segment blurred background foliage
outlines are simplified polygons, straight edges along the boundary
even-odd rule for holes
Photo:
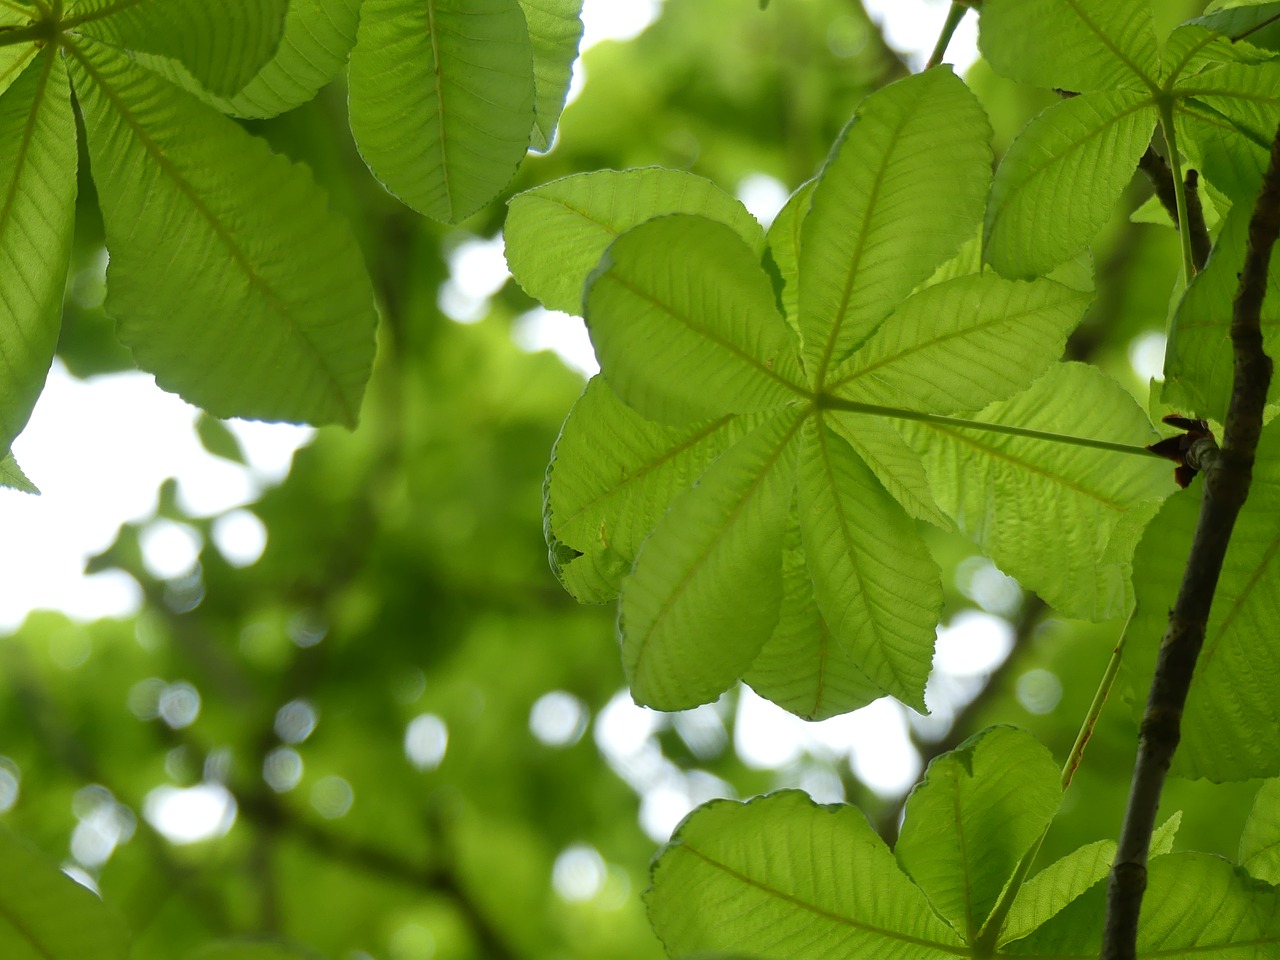
[[[442,310],[459,246],[498,236],[505,208],[496,203],[456,231],[413,216],[370,180],[345,131],[345,92],[336,84],[303,109],[251,129],[313,169],[357,230],[382,303],[379,360],[357,432],[327,428],[297,454],[288,479],[247,507],[267,530],[266,552],[247,567],[228,562],[210,538],[217,517],[184,515],[171,483],[158,492],[154,517],[127,526],[91,567],[126,571],[141,587],[146,603],[135,617],[84,624],[39,612],[0,644],[0,821],[101,893],[134,932],[136,960],[182,957],[219,938],[280,937],[334,960],[660,957],[641,904],[649,857],[683,812],[714,795],[748,796],[788,785],[859,804],[887,838],[895,835],[902,791],[866,783],[836,734],[766,758],[751,746],[746,693],[674,718],[638,710],[624,692],[611,609],[575,606],[549,573],[541,529],[541,486],[549,448],[584,379],[553,354],[516,345],[534,304],[509,280],[459,324]],[[907,70],[857,0],[774,0],[764,12],[747,0],[668,0],[659,19],[633,41],[600,43],[584,56],[585,87],[566,111],[555,149],[526,163],[512,191],[585,169],[660,164],[692,170],[740,193],[763,183],[791,190],[812,175],[860,98]],[[1023,725],[1064,758],[1122,625],[1063,622],[1005,578],[961,539],[929,531],[948,586],[947,624],[969,623],[956,642],[1011,650],[976,669],[940,664],[930,692],[933,717],[908,717],[907,772],[991,722]],[[1127,217],[1151,192],[1141,178],[1094,250],[1099,296],[1068,350],[1117,376],[1144,402],[1179,257],[1172,231]],[[1136,737],[1130,702],[1147,681],[1122,676],[1044,852],[1045,860],[1117,831]],[[80,378],[131,367],[101,309],[102,234],[90,181],[84,177],[60,358]],[[1165,809],[1185,811],[1177,847],[1232,854],[1256,784],[1173,783]],[[998,79],[979,62],[968,77],[992,115],[999,152],[1052,95]],[[177,523],[203,543],[196,566],[166,579],[149,573],[139,536],[146,527]],[[205,419],[199,435],[211,453],[241,459],[234,436]],[[1161,4],[1171,21],[1196,12],[1195,3]],[[890,705],[861,728],[906,714]]]

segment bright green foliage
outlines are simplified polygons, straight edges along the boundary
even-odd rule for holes
[[[118,917],[95,895],[59,871],[56,866],[7,831],[0,831],[0,953],[11,960],[125,960],[129,953],[128,936]]]
[[[1280,652],[1273,641],[1273,625],[1280,616],[1280,431],[1280,424],[1274,423],[1263,431],[1250,495],[1236,523],[1218,586],[1183,720],[1183,733],[1172,768],[1182,775],[1221,781],[1273,776],[1280,772],[1280,718],[1274,693],[1280,678]],[[1149,676],[1181,576],[1199,508],[1199,484],[1168,500],[1149,525],[1134,556],[1134,586],[1138,605],[1128,629],[1127,657],[1137,677]]]
[[[1159,51],[1150,0],[995,0],[981,9],[981,48],[994,69],[1013,79],[1054,87],[1079,96],[1053,106],[1029,124],[1004,157],[993,187],[986,225],[985,256],[1005,276],[1028,277],[1043,274],[1089,242],[1114,208],[1158,122],[1163,128],[1168,153],[1186,152],[1214,188],[1234,198],[1253,194],[1280,111],[1277,64],[1260,61],[1247,43],[1236,49],[1203,24],[1179,27]],[[1226,21],[1205,21],[1223,30],[1232,28]]]
[[[991,955],[985,943],[999,944],[998,954],[1074,958],[1096,954],[1102,919],[1097,907],[1114,846],[1109,840],[1084,847],[1050,866],[1019,887],[1008,886],[1020,862],[1035,845],[1055,814],[1061,795],[1058,772],[1046,750],[1025,732],[996,726],[935,760],[908,800],[901,836],[892,854],[854,807],[816,805],[801,793],[785,792],[739,804],[721,800],[704,806],[685,821],[655,865],[648,901],[655,928],[672,956],[685,956],[705,950],[744,951],[755,957],[806,960],[852,956],[919,958]],[[1275,894],[1232,872],[1228,863],[1201,855],[1166,855],[1178,820],[1170,819],[1153,843],[1153,924],[1145,936],[1144,949],[1213,948],[1245,950],[1275,924],[1263,910]],[[1220,914],[1178,926],[1176,917],[1190,912],[1202,885]],[[997,903],[1015,898],[998,931],[984,930]]]
[[[580,315],[583,311],[583,283],[612,241],[623,232],[655,216],[679,213],[697,214],[730,225],[757,255],[765,243],[759,223],[733,198],[711,182],[686,172],[653,167],[626,171],[600,171],[563,178],[512,198],[504,230],[509,268],[522,286],[549,309]]]
[[[74,52],[71,68],[84,115],[92,172],[99,191],[110,256],[107,309],[120,318],[119,334],[145,368],[155,370],[160,384],[184,395],[216,415],[355,423],[373,355],[371,291],[349,231],[336,221],[306,171],[273,154],[236,125],[159,80],[108,47],[86,43]],[[282,243],[299,259],[282,259],[278,250]]]
[[[22,472],[11,452],[5,454],[0,460],[0,487],[5,487],[33,494],[38,494],[39,490]]]
[[[902,429],[921,454],[939,504],[1003,569],[1012,573],[1066,615],[1101,620],[1123,615],[1129,605],[1127,558],[1139,533],[1124,521],[1139,503],[1168,494],[1172,484],[1167,468],[1152,459],[1119,455],[1102,456],[1087,448],[930,423],[908,423]],[[1086,422],[1093,438],[1142,443],[1157,439],[1144,413],[1120,386],[1094,369],[1078,364],[1058,364],[1022,393],[982,409],[974,417],[983,422],[1007,423],[1058,434],[1073,434]],[[1112,543],[1117,536],[1130,538],[1126,544]]]
[[[350,65],[351,127],[363,158],[387,189],[420,213],[456,223],[475,212],[511,179],[527,149],[534,126],[535,83],[532,45],[519,0],[365,0]]]
[[[0,451],[6,451],[21,431],[41,391],[55,350],[70,248],[76,190],[76,135],[66,68],[60,58],[49,51],[27,70],[0,100],[0,341],[5,347],[0,352]]]
[[[1253,808],[1242,832],[1238,859],[1241,865],[1254,877],[1274,885],[1280,878],[1280,780],[1273,779],[1264,782],[1258,791]]]
[[[866,102],[819,177],[784,208],[762,259],[733,206],[723,222],[661,208],[667,182],[694,187],[692,204],[724,210],[720,195],[681,175],[640,171],[564,181],[514,200],[506,241],[518,279],[549,306],[569,305],[580,272],[597,255],[584,310],[606,381],[634,414],[594,386],[568,419],[550,471],[546,511],[548,543],[565,584],[582,600],[605,600],[621,587],[624,661],[638,701],[674,710],[713,698],[740,675],[803,716],[829,715],[835,703],[860,706],[876,688],[920,709],[942,597],[936,569],[910,518],[960,526],[1002,564],[1073,615],[1100,618],[1121,614],[1127,598],[1127,510],[1169,488],[1163,468],[1080,447],[912,422],[913,413],[950,415],[980,410],[985,419],[1059,433],[1078,433],[1074,403],[1106,411],[1088,432],[1122,443],[1154,437],[1144,415],[1116,384],[1081,369],[1063,367],[1009,402],[1060,355],[1064,339],[1087,304],[1088,292],[1051,281],[1016,282],[956,269],[911,294],[975,233],[982,209],[964,190],[947,191],[947,232],[923,228],[932,211],[924,185],[951,179],[922,154],[916,139],[943,138],[948,171],[960,166],[985,183],[986,124],[969,95],[947,71],[931,71],[885,89]],[[778,411],[745,442],[724,434],[733,416]],[[615,213],[614,198],[627,182],[642,187],[645,207]],[[779,556],[794,489],[797,508],[785,565]],[[816,651],[817,664],[795,655],[789,677],[782,651]],[[839,692],[823,687],[829,660],[837,672]],[[554,243],[533,228],[546,210]],[[1050,560],[1039,550],[1045,539],[1062,547]],[[808,584],[796,564],[797,548],[805,554]],[[795,457],[795,478],[776,472]],[[830,637],[843,654],[830,659]]]
[[[68,11],[68,26],[77,26],[84,35],[132,51],[139,51],[177,60],[211,93],[228,97],[240,91],[272,57],[280,43],[288,0],[223,0],[215,6],[200,0],[137,0],[128,4],[113,0],[81,0]]]
[[[531,144],[534,150],[547,150],[551,146],[561,110],[565,102],[582,33],[581,15],[583,0],[521,0],[521,6],[526,20],[533,49],[535,86],[535,123]]]

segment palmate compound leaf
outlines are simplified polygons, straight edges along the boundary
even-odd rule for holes
[[[1096,620],[1122,616],[1129,606],[1128,557],[1146,516],[1138,505],[1168,494],[1173,486],[1168,473],[1155,458],[922,422],[903,421],[900,429],[924,459],[937,502],[996,563],[1066,615]],[[1085,364],[1057,364],[1026,390],[1008,400],[994,403],[973,415],[975,419],[1065,435],[1076,435],[1138,447],[1157,438],[1144,412],[1119,384]]]
[[[363,159],[389,191],[418,212],[442,221],[457,222],[473,214],[492,199],[511,179],[528,148],[535,121],[534,49],[519,0],[364,0],[349,72],[351,128]]]
[[[1171,768],[1175,774],[1219,781],[1275,776],[1280,772],[1280,707],[1274,694],[1280,683],[1280,653],[1274,641],[1274,626],[1280,616],[1280,423],[1274,422],[1261,433],[1250,494],[1236,523],[1212,605],[1205,638],[1183,716],[1181,740]],[[1149,685],[1158,649],[1184,568],[1198,514],[1201,482],[1169,499],[1148,527],[1134,556],[1134,586],[1138,604],[1127,630],[1126,665],[1140,690]]]
[[[610,244],[623,232],[654,217],[680,213],[695,214],[723,223],[733,228],[756,254],[764,247],[764,234],[759,224],[740,202],[710,181],[684,171],[649,167],[620,171],[606,170],[566,177],[522,193],[511,199],[504,232],[508,265],[519,285],[548,309],[582,315],[584,284]]]
[[[970,238],[984,208],[991,161],[989,121],[974,96],[945,66],[894,83],[866,99],[834,147],[814,189],[800,232],[798,314],[809,383],[824,383],[826,374],[877,328],[897,304]]]
[[[0,451],[6,451],[25,425],[44,384],[58,338],[64,288],[70,253],[76,192],[76,133],[66,66],[53,49],[43,53],[0,99]]]
[[[281,41],[289,0],[220,0],[214,5],[205,0],[80,0],[67,11],[65,28],[129,51],[137,51],[178,60],[190,74],[212,94],[228,97],[240,91],[274,55]]]
[[[140,366],[156,374],[158,383],[217,415],[354,425],[372,362],[374,317],[371,286],[350,230],[329,211],[327,201],[306,170],[273,153],[236,124],[144,70],[112,48],[83,39],[69,45],[72,79],[84,115],[92,173],[98,190],[109,252],[107,310],[118,319],[118,335],[133,351]]]
[[[743,803],[716,800],[690,814],[654,866],[653,884],[646,897],[654,928],[673,957],[702,951],[741,951],[769,960],[842,960],[851,956],[911,960],[974,955],[973,944],[979,928],[1020,862],[1050,822],[1061,796],[1058,771],[1046,750],[1024,731],[992,727],[936,760],[909,800],[895,858],[856,807],[815,805],[805,794],[789,791]],[[1045,910],[1050,917],[1081,891],[1067,887]]]
[[[64,874],[35,851],[7,832],[0,831],[0,954],[8,960],[125,960],[129,953],[128,935],[123,923],[97,896]]]

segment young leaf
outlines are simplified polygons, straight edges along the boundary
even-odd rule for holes
[[[866,677],[836,640],[816,604],[804,552],[798,517],[794,511],[788,526],[783,552],[783,592],[778,625],[742,679],[760,695],[805,720],[817,721],[858,709],[883,696],[885,692]]]
[[[1026,278],[1046,273],[1082,247],[1105,223],[1149,143],[1159,115],[1147,92],[1121,89],[1083,95],[1054,104],[1027,125],[1002,160],[987,212],[984,255],[1005,276]]]
[[[135,0],[123,4],[117,0],[80,0],[70,12],[65,28],[127,50],[140,51],[177,60],[212,94],[229,97],[240,91],[275,54],[283,31],[288,0],[220,0],[216,5],[204,0]]]
[[[798,496],[800,522],[816,604],[837,640],[872,683],[916,709],[924,711],[924,685],[930,670],[935,633],[943,599],[937,568],[909,518],[843,440],[831,433],[816,417],[805,421],[799,457]]]
[[[1239,863],[1255,878],[1274,885],[1280,882],[1280,780],[1272,779],[1263,783],[1257,792],[1253,806],[1243,829],[1239,849]]]
[[[0,450],[7,450],[25,425],[42,388],[55,351],[61,321],[63,294],[71,247],[76,191],[76,135],[66,68],[62,58],[50,48],[0,99]]]
[[[122,922],[91,892],[65,875],[36,852],[7,832],[0,830],[0,955],[16,958],[38,958],[42,960],[125,960],[129,953],[128,935]]]
[[[926,895],[935,910],[969,943],[974,942],[1023,856],[1031,849],[1053,818],[1062,798],[1057,765],[1047,750],[1025,732],[1009,727],[994,727],[977,735],[955,750],[934,760],[907,800],[904,825],[894,853],[902,867]]]
[[[874,957],[886,960],[940,960],[964,953],[961,938],[934,913],[921,890],[903,873],[893,856],[859,810],[849,806],[818,806],[799,791],[788,791],[742,803],[715,800],[689,815],[653,868],[653,885],[646,896],[652,925],[671,956],[683,956],[700,951],[739,951],[770,960],[815,960],[826,957]]]
[[[778,297],[780,308],[793,332],[799,337],[798,275],[802,226],[809,209],[813,192],[818,182],[814,178],[795,190],[771,223],[767,233],[767,256],[778,272],[778,278],[782,285]]]
[[[695,486],[675,501],[644,544],[631,575],[623,584],[620,619],[624,661],[635,702],[666,710],[685,709],[714,699],[748,669],[777,624],[782,596],[781,556],[794,485],[795,441],[799,433],[800,416],[787,409],[771,418],[717,459]]]
[[[709,181],[686,172],[653,167],[621,171],[600,171],[563,178],[518,195],[511,200],[504,231],[509,269],[522,288],[549,309],[582,316],[584,285],[607,248],[620,234],[653,217],[679,213],[696,214],[731,226],[757,255],[764,246],[763,229],[740,202]]]
[[[923,457],[938,503],[1001,569],[1018,578],[1065,615],[1093,619],[1121,616],[1127,607],[1127,570],[1122,562],[1103,562],[1113,535],[1129,510],[1139,503],[1168,493],[1172,481],[1155,458],[1128,456],[1087,447],[916,422],[902,422],[903,434]],[[1092,368],[1077,364],[1058,364],[1017,397],[992,404],[974,416],[978,420],[1130,444],[1152,441],[1156,437],[1145,414],[1122,387]],[[1001,509],[993,512],[988,505],[999,502]]]
[[[532,42],[535,86],[535,122],[532,139],[532,149],[544,151],[550,148],[558,121],[566,98],[583,30],[581,15],[583,0],[520,0]]]
[[[570,558],[557,564],[557,574],[580,602],[604,602],[614,599],[642,544],[676,497],[690,487],[720,453],[745,433],[744,418],[723,417],[689,427],[673,428],[647,421],[621,402],[600,376],[592,379],[567,419],[553,451],[546,492],[545,519],[550,547],[568,549]]]
[[[4,487],[39,496],[40,491],[23,473],[11,452],[6,452],[0,459],[0,487]]]
[[[1019,891],[1000,933],[1000,944],[1006,943],[1026,937],[1109,874],[1117,846],[1114,840],[1102,840],[1081,847],[1050,865],[1030,879]]]
[[[1045,280],[1028,283],[1011,282],[989,274],[962,277],[925,288],[905,301],[885,324],[830,376],[826,389],[834,395],[859,402],[947,414],[970,412],[1025,388],[1061,354],[1067,333],[1077,324],[1092,295]]]
[[[824,413],[827,425],[844,439],[871,470],[885,488],[912,518],[924,520],[944,530],[955,530],[954,522],[941,510],[933,496],[923,462],[918,453],[909,446],[892,420],[868,414],[831,410]]]
[[[273,117],[306,103],[341,70],[355,42],[360,0],[292,0],[288,8],[280,41],[275,53],[239,91],[230,96],[218,96],[205,91],[180,62],[151,57],[143,61],[148,68],[177,83],[207,103],[230,115],[249,118]]]
[[[350,59],[350,123],[362,157],[386,188],[418,212],[446,222],[459,222],[483,207],[510,181],[528,147],[534,123],[535,88],[532,45],[519,0],[363,0],[356,45]]]
[[[802,398],[803,391],[794,338],[777,311],[772,289],[750,248],[729,226],[694,215],[677,214],[646,221],[613,242],[589,283],[585,318],[605,377],[623,400],[648,418],[673,423],[762,410]]]
[[[1159,52],[1151,0],[987,0],[981,7],[979,47],[985,60],[1004,76],[1045,87],[1057,87],[1077,93],[1121,87],[1143,89],[1152,85],[1158,76]]]
[[[1280,711],[1273,693],[1280,682],[1280,652],[1272,641],[1272,626],[1280,615],[1280,424],[1273,423],[1262,434],[1257,453],[1254,482],[1232,534],[1183,718],[1180,745],[1172,763],[1174,773],[1218,781],[1273,776],[1280,772]],[[1149,526],[1134,556],[1134,585],[1138,604],[1127,631],[1126,655],[1135,677],[1150,678],[1196,523],[1202,484],[1170,498]]]
[[[307,171],[275,154],[237,125],[103,45],[84,40],[69,48],[73,81],[84,116],[93,178],[98,189],[110,255],[107,308],[119,320],[119,337],[132,348],[140,366],[155,373],[159,382],[217,416],[355,424],[373,356],[372,290],[350,231],[333,214]]]
[[[908,293],[927,278],[970,237],[982,215],[991,164],[990,129],[985,113],[964,83],[943,66],[884,87],[866,99],[837,142],[821,174],[800,231],[798,308],[806,370],[813,384],[823,384],[826,373],[869,336]]]

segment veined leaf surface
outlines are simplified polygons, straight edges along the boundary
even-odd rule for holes
[[[684,171],[651,167],[620,171],[600,171],[563,178],[518,195],[511,200],[504,232],[508,265],[518,284],[547,308],[581,316],[585,283],[609,245],[622,233],[651,218],[677,213],[696,214],[731,226],[756,254],[763,248],[764,235],[760,225],[740,202],[710,181]]]
[[[51,50],[43,54],[0,99],[0,450],[7,451],[28,420],[52,362],[61,322],[63,294],[70,253],[76,193],[76,135],[66,68],[61,57]]]
[[[878,480],[911,517],[924,520],[945,530],[955,530],[954,522],[940,508],[933,495],[922,458],[902,437],[894,420],[869,414],[832,410],[823,413],[827,424],[845,440],[876,476]]]
[[[459,222],[479,210],[510,181],[527,150],[534,123],[535,91],[533,49],[519,0],[363,0],[357,41],[350,60],[350,124],[362,157],[387,189],[417,211],[442,221]]]
[[[1274,885],[1280,882],[1280,780],[1272,779],[1263,783],[1255,797],[1254,804],[1242,832],[1239,850],[1239,862],[1254,877]]]
[[[1106,561],[1110,541],[1128,512],[1139,503],[1168,493],[1173,483],[1164,466],[1152,458],[1021,437],[906,421],[900,428],[924,459],[938,503],[998,564],[1066,615],[1099,620],[1123,615],[1128,603],[1126,564]],[[1086,433],[1092,438],[1138,446],[1157,438],[1144,413],[1122,387],[1097,371],[1079,364],[1058,364],[1018,396],[993,404],[976,414],[974,419],[1069,435]]]
[[[214,95],[231,96],[240,91],[275,54],[283,31],[288,0],[220,0],[215,5],[203,0],[81,0],[68,13],[67,28],[127,50],[136,50],[176,59]]]
[[[658,421],[674,423],[763,410],[803,397],[795,339],[777,310],[773,292],[751,249],[729,226],[701,217],[677,214],[646,221],[613,242],[590,281],[586,301],[586,322],[605,377],[623,400],[642,414]]]
[[[635,701],[664,710],[685,709],[714,699],[747,670],[777,625],[782,597],[782,552],[795,475],[795,448],[801,421],[797,412],[779,412],[724,453],[693,488],[676,500],[645,542],[630,577],[623,583],[620,620],[623,637],[623,658]]]
[[[550,148],[568,90],[583,30],[581,19],[583,0],[520,0],[532,43],[535,86],[535,122],[532,139],[532,149],[544,151]]]
[[[276,155],[229,120],[105,46],[86,41],[72,48],[71,73],[85,121],[93,176],[98,189],[110,255],[107,308],[119,321],[118,331],[143,368],[155,373],[159,383],[216,415],[354,425],[373,357],[372,289],[351,233],[333,214],[307,171]]]
[[[990,128],[981,106],[963,83],[945,66],[902,80],[867,97],[835,145],[815,188],[800,233],[798,310],[806,370],[811,383],[823,384],[827,372],[867,338],[899,303],[972,235],[984,208],[991,161]]]
[[[25,476],[11,452],[6,452],[0,459],[0,486],[18,490],[24,492],[38,495],[40,490]]]
[[[913,523],[849,446],[814,417],[805,421],[799,457],[798,496],[800,523],[816,602],[835,637],[870,681],[909,705],[924,711],[924,685],[930,670],[937,623],[941,612],[942,591],[936,564],[916,532]]]

